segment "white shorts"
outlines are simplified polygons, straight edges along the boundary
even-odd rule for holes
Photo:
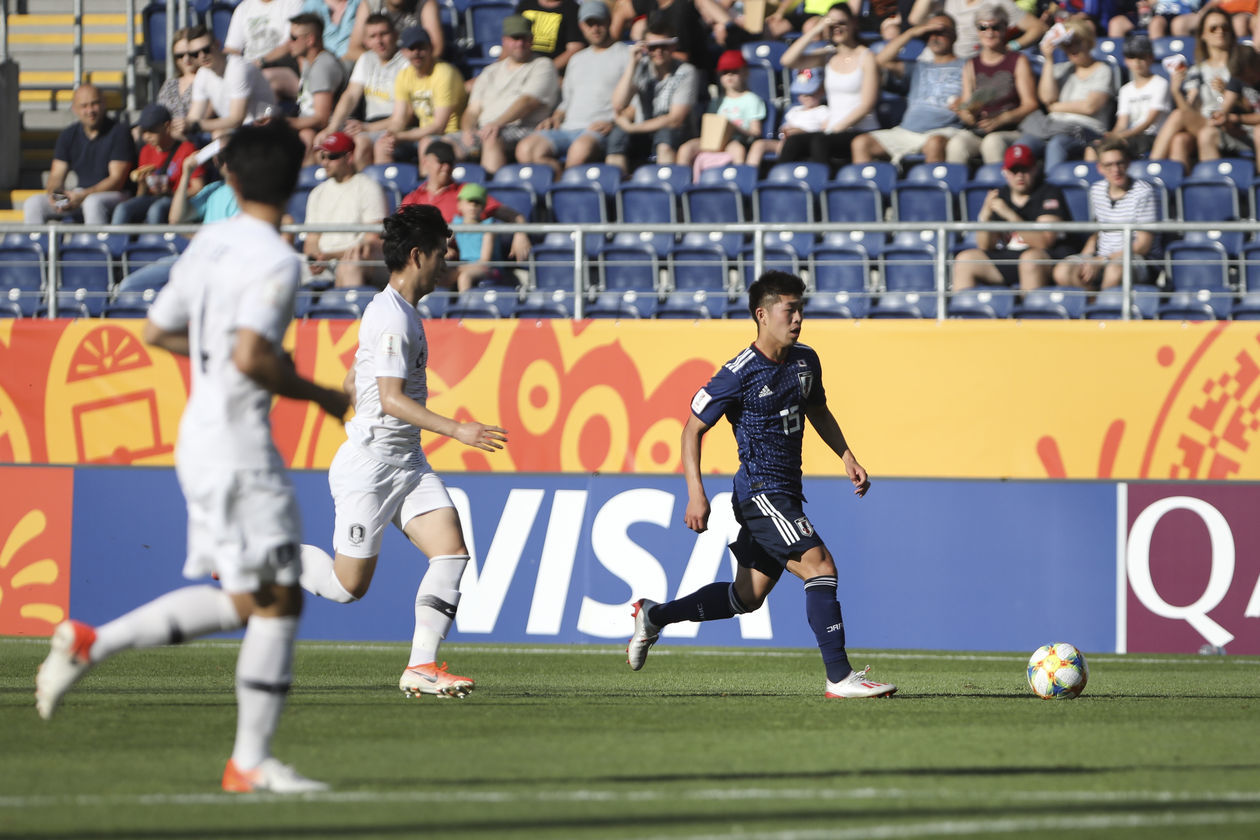
[[[444,484],[438,475],[427,469],[409,469],[386,464],[369,457],[358,445],[347,441],[338,450],[329,469],[329,484],[335,507],[333,546],[336,552],[348,557],[365,559],[379,555],[385,527],[392,522],[400,530],[414,517],[445,507],[454,507]]]
[[[184,576],[200,579],[217,573],[223,589],[231,593],[255,592],[265,584],[296,585],[301,571],[297,550],[301,542],[301,520],[294,490],[286,472],[273,470],[225,470],[207,469],[205,464],[197,463],[176,469],[188,510],[188,542]]]
[[[904,156],[920,152],[930,137],[939,135],[948,139],[962,130],[955,127],[945,127],[922,133],[907,130],[899,126],[877,130],[870,132],[871,137],[878,141],[888,154],[893,163],[899,163]]]

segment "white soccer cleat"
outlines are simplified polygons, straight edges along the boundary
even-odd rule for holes
[[[399,687],[407,697],[417,698],[424,693],[441,697],[452,697],[463,698],[473,690],[475,682],[470,678],[450,674],[444,661],[441,666],[431,663],[409,667],[403,673],[399,682]]]
[[[68,620],[57,625],[50,639],[50,652],[38,669],[36,680],[36,708],[41,718],[47,720],[51,718],[64,695],[91,668],[90,651],[97,636],[94,628],[81,622]]]
[[[864,698],[887,697],[895,693],[897,689],[896,685],[877,682],[867,678],[870,668],[869,664],[865,669],[858,671],[852,671],[846,678],[834,683],[826,680],[825,696],[829,698],[844,698],[849,699]]]
[[[222,784],[223,791],[238,793],[265,792],[280,793],[315,793],[329,790],[329,786],[325,783],[310,779],[301,775],[292,766],[284,764],[274,757],[269,757],[253,769],[246,771],[240,770],[233,760],[229,759],[223,775]]]
[[[657,606],[657,602],[647,599],[640,599],[632,604],[635,623],[634,633],[629,641],[626,649],[627,655],[627,662],[634,671],[640,670],[645,663],[650,647],[656,643],[659,638],[660,628],[652,624],[648,619],[647,614],[652,607]]]

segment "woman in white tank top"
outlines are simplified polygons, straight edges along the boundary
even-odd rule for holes
[[[873,53],[860,42],[858,22],[846,3],[838,2],[831,7],[825,16],[820,17],[784,52],[783,64],[794,70],[824,66],[824,82],[831,119],[824,132],[794,135],[785,139],[778,158],[782,161],[810,160],[832,164],[833,168],[851,160],[850,141],[858,134],[880,128],[874,112],[879,93],[880,73]],[[821,49],[815,45],[819,40],[827,43]]]

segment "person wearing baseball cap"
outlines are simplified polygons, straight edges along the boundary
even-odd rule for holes
[[[327,134],[341,130],[355,138],[357,163],[361,168],[376,162],[390,162],[396,159],[393,155],[393,138],[387,131],[395,106],[394,89],[397,76],[408,63],[408,58],[399,48],[399,35],[389,16],[378,12],[367,16],[364,26],[363,42],[368,47],[355,61],[346,89],[338,99],[328,126],[315,137],[317,143]],[[363,102],[363,120],[351,117]],[[378,144],[381,152],[378,160],[375,148]]]
[[[806,134],[824,131],[830,120],[830,109],[824,102],[823,80],[824,76],[822,68],[805,68],[796,73],[790,85],[790,94],[799,101],[784,114],[778,137],[774,139],[759,139],[750,146],[747,161],[748,165],[759,167],[765,156],[778,153],[785,137],[795,134]]]
[[[517,14],[505,18],[502,25],[501,58],[484,69],[475,81],[457,133],[445,137],[461,160],[479,158],[481,165],[492,174],[509,161],[517,144],[553,113],[560,99],[559,77],[552,62],[533,51],[533,26],[527,17]]]
[[[610,28],[611,15],[608,6],[601,0],[584,0],[578,10],[581,32],[588,46],[572,57],[562,85],[561,102],[553,114],[539,124],[538,129],[521,140],[516,149],[517,162],[549,165],[558,175],[563,169],[603,158],[614,116],[612,100],[618,81],[630,60],[630,47],[623,42],[613,39]]]
[[[452,226],[471,225],[482,229],[455,232],[452,238],[454,249],[448,253],[448,259],[455,260],[460,264],[451,266],[447,283],[455,286],[458,291],[462,292],[476,285],[498,283],[504,276],[497,264],[503,259],[500,237],[493,234],[488,226],[498,221],[495,217],[484,212],[488,196],[484,185],[468,182],[460,187],[457,202],[458,212],[451,222]]]
[[[1053,263],[1076,252],[1071,236],[1050,231],[1026,231],[1000,234],[983,228],[985,222],[1053,222],[1072,221],[1070,209],[1060,188],[1041,179],[1040,160],[1033,149],[1024,144],[1014,144],[1004,152],[1002,174],[1007,186],[989,191],[977,216],[976,248],[964,250],[955,259],[952,285],[955,291],[982,285],[1018,287],[1024,291],[1052,284]]]
[[[393,110],[386,127],[387,134],[379,141],[375,150],[377,162],[400,161],[409,162],[418,160],[418,148],[431,139],[458,131],[466,97],[464,79],[461,73],[450,63],[440,60],[428,33],[422,26],[410,26],[400,36],[401,53],[406,62],[395,78],[393,90]]]
[[[693,166],[697,171],[729,163],[743,164],[747,161],[749,147],[761,136],[763,123],[767,115],[767,104],[755,93],[748,89],[748,63],[739,49],[729,49],[721,53],[715,65],[721,88],[721,96],[708,110],[724,118],[730,129],[730,138],[723,148],[702,150],[700,137],[687,140],[679,149],[678,160],[681,165]]]
[[[185,162],[195,155],[196,147],[189,141],[177,141],[172,133],[172,115],[168,108],[158,103],[150,103],[143,108],[137,122],[143,143],[138,156],[138,165],[129,175],[136,189],[136,195],[115,205],[110,221],[114,224],[130,224],[135,223],[166,224],[175,188],[179,182]],[[190,174],[187,190],[193,195],[205,185],[206,173],[203,166],[195,166]]]
[[[387,204],[383,189],[374,179],[357,171],[354,138],[343,132],[334,132],[324,136],[315,146],[314,154],[328,176],[311,191],[307,199],[305,221],[312,224],[379,225],[386,214]],[[383,285],[388,275],[383,266],[382,240],[379,233],[328,232],[307,234],[302,247],[313,275],[329,272],[337,286]]]
[[[583,1],[580,7],[578,0],[521,0],[516,5],[517,14],[526,18],[531,23],[532,48],[535,53],[550,59],[557,71],[562,75],[567,72],[567,66],[572,57],[587,45],[579,24],[582,14],[582,8],[589,4]],[[601,0],[589,0],[597,3]]]

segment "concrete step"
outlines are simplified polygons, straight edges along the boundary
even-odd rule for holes
[[[19,90],[19,102],[22,107],[43,107],[53,110],[68,110],[73,100],[73,87],[43,87],[45,88],[23,89]],[[120,89],[102,88],[101,92],[107,110],[116,111],[124,106],[124,98]]]
[[[13,189],[9,190],[0,190],[0,207],[7,209],[16,209],[20,215],[20,210],[26,199],[32,195],[40,194],[44,190],[38,189]]]
[[[54,45],[69,46],[74,43],[73,16],[60,14],[10,15],[8,37],[11,52],[20,52],[23,47],[39,45]],[[85,14],[83,18],[83,43],[85,47],[96,45],[126,45],[126,14]],[[140,15],[135,18],[135,44],[143,44],[143,34]]]

